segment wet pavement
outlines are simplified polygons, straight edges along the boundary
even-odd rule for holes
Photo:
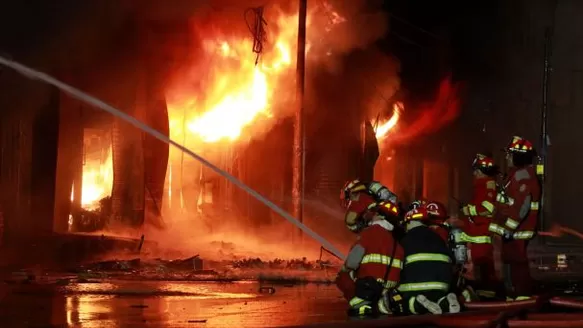
[[[261,285],[255,282],[220,283],[198,282],[171,282],[155,281],[151,282],[127,281],[102,281],[86,283],[29,284],[4,284],[0,286],[0,327],[195,327],[273,327],[328,322],[346,322],[345,304],[335,286],[310,284],[297,286],[287,286],[267,284]]]

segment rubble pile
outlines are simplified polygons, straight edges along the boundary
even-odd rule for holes
[[[197,255],[185,259],[169,260],[158,259],[146,260],[138,258],[127,260],[113,260],[90,263],[69,270],[69,272],[84,276],[89,276],[97,278],[105,278],[128,279],[213,281],[259,280],[264,281],[296,282],[312,282],[327,283],[331,281],[336,272],[338,266],[328,261],[309,261],[305,258],[288,260],[278,259],[264,261],[259,258],[240,259],[227,261],[204,261]]]
[[[253,258],[251,259],[245,259],[232,261],[231,267],[237,269],[277,269],[282,270],[286,269],[291,270],[324,270],[333,265],[328,261],[309,261],[305,258],[288,260],[278,259],[267,261],[263,261],[259,258]]]

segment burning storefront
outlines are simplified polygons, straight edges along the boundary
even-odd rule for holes
[[[131,49],[102,59],[100,69],[80,64],[60,67],[63,78],[147,123],[239,178],[280,205],[289,208],[291,199],[292,117],[295,97],[294,78],[298,19],[293,2],[248,10],[234,6],[192,13],[179,21],[139,20],[133,22],[134,43],[125,45]],[[194,160],[118,120],[100,113],[63,95],[57,100],[57,142],[49,150],[56,152],[52,230],[61,232],[135,229],[141,234],[146,227],[164,231],[181,230],[180,239],[174,234],[152,233],[154,237],[173,246],[199,238],[228,226],[240,230],[265,233],[265,227],[279,227],[273,213]],[[335,225],[342,232],[337,210],[321,210],[334,206],[339,189],[345,180],[356,177],[373,178],[373,168],[377,162],[375,177],[399,191],[410,189],[411,179],[401,177],[399,165],[406,167],[404,156],[413,137],[431,130],[415,120],[399,127],[408,107],[393,97],[399,88],[398,65],[395,59],[367,47],[386,32],[386,15],[357,4],[324,2],[308,8],[306,119],[305,199],[306,223],[320,228]],[[283,228],[280,235],[290,235]],[[107,84],[113,78],[117,84]],[[436,118],[421,118],[427,122]]]

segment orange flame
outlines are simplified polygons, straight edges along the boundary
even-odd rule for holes
[[[261,125],[281,116],[278,112],[290,108],[295,96],[294,86],[295,56],[297,37],[298,13],[288,14],[276,7],[265,8],[265,16],[269,25],[265,27],[267,41],[256,65],[256,56],[253,52],[253,39],[246,27],[238,30],[231,20],[222,31],[217,24],[210,26],[195,25],[194,30],[201,37],[202,53],[190,67],[188,72],[180,72],[167,90],[171,137],[176,138],[184,137],[184,133],[195,136],[197,142],[212,143],[223,141],[236,141],[243,135],[248,136],[254,133],[255,125]],[[307,16],[307,28],[324,21],[323,34],[330,31],[329,25],[341,24],[347,21],[332,9],[330,5],[324,2],[324,11],[333,18],[314,14],[323,8],[316,7],[310,9]],[[310,39],[314,42],[322,37],[322,33],[312,33],[307,41],[306,52],[312,51]],[[191,85],[200,85],[199,89],[193,89]]]
[[[100,200],[111,195],[113,183],[113,174],[112,151],[110,146],[106,158],[103,162],[99,159],[91,160],[87,160],[83,166],[81,200],[81,208],[88,210],[94,210],[98,208]],[[74,185],[71,192],[71,201],[74,201]]]
[[[396,102],[393,106],[393,114],[389,119],[382,123],[378,124],[375,133],[377,139],[384,139],[389,133],[396,125],[399,121],[400,115],[404,108],[404,105],[400,102]]]

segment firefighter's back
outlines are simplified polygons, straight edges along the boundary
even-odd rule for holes
[[[435,301],[448,294],[453,276],[453,262],[450,255],[451,253],[445,241],[434,231],[430,228],[424,225],[410,229],[401,241],[405,254],[405,262],[401,274],[400,285],[399,289],[406,298],[422,294],[431,300]]]

